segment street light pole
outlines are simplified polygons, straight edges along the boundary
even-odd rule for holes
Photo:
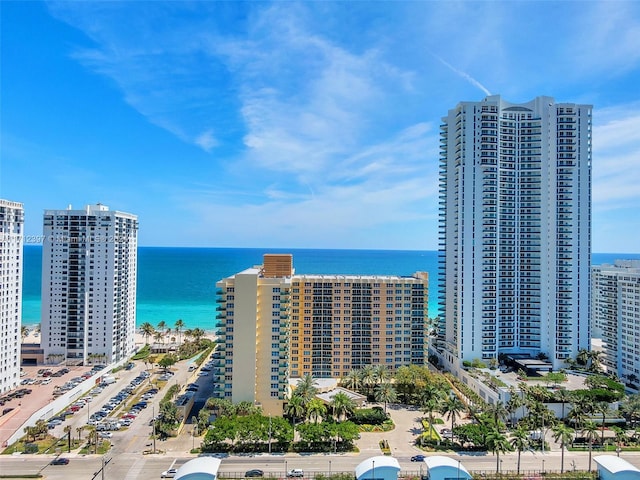
[[[156,424],[155,411],[155,407],[153,404],[152,409],[152,416],[153,414],[152,422],[152,426],[153,450],[154,455],[156,452]]]
[[[269,435],[268,452],[271,456],[272,451],[272,447],[271,443],[272,439],[272,424],[271,415],[269,415]]]
[[[458,464],[457,473],[457,480],[460,480],[460,468],[461,464],[459,459],[457,463]]]
[[[372,480],[375,480],[375,460],[372,460]]]
[[[329,477],[331,477],[331,460],[329,460]]]

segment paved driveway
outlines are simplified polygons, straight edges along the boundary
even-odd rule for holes
[[[355,443],[361,452],[373,455],[379,455],[382,453],[379,446],[379,441],[383,439],[388,441],[390,447],[393,455],[398,457],[409,456],[422,452],[414,444],[416,438],[422,431],[421,419],[423,415],[417,407],[408,406],[397,404],[387,405],[387,411],[390,415],[394,423],[395,427],[392,431],[386,432],[365,432],[361,434],[361,439]]]

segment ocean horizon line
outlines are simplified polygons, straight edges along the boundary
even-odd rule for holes
[[[138,245],[137,249],[191,249],[214,250],[244,250],[248,251],[263,250],[269,250],[281,252],[286,251],[319,251],[323,252],[338,251],[371,252],[425,252],[432,253],[441,251],[437,249],[405,249],[383,248],[349,248],[327,247],[320,248],[312,247],[230,247],[208,246],[182,246],[160,245]],[[640,257],[640,252],[604,252],[592,251],[590,255],[614,255]],[[25,248],[42,248],[42,244],[29,243],[24,245]]]

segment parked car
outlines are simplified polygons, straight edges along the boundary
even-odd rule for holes
[[[98,433],[99,438],[109,439],[112,438],[113,434],[109,431],[103,431]]]
[[[410,460],[413,462],[421,462],[425,460],[426,456],[424,455],[418,454],[420,455],[416,455],[412,456]]]
[[[287,472],[286,476],[290,478],[299,478],[304,477],[304,471],[301,469],[292,469]]]
[[[171,468],[161,473],[161,478],[174,478],[177,472],[177,469],[173,468]]]
[[[65,457],[57,457],[50,462],[51,465],[65,465],[69,464],[69,459]]]
[[[264,472],[262,470],[258,469],[254,469],[247,471],[244,476],[248,478],[251,477],[262,477],[264,476]]]

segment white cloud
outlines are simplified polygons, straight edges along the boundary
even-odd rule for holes
[[[639,19],[640,5],[636,2],[623,2],[600,1],[596,2],[579,3],[580,13],[576,15],[570,25],[573,35],[573,40],[567,43],[567,58],[572,59],[571,64],[580,72],[589,71],[603,73],[608,76],[616,75],[623,71],[628,71],[636,68],[640,59],[640,23]]]
[[[595,117],[599,123],[593,127],[593,192],[594,208],[600,210],[612,210],[628,207],[640,203],[640,170],[637,166],[640,158],[640,115],[637,108],[639,104],[631,104],[608,108],[597,111]]]
[[[194,139],[194,143],[200,147],[207,152],[211,152],[218,144],[218,142],[213,135],[213,131],[209,129],[203,132]]]

